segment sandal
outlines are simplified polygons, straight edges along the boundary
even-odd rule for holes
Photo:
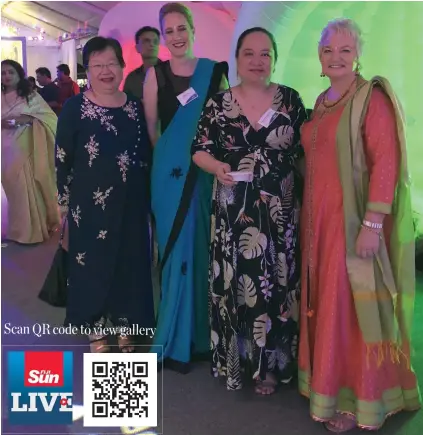
[[[263,395],[270,395],[275,393],[278,384],[277,383],[276,379],[273,374],[268,373],[265,380],[264,381],[258,380],[255,389],[256,394]]]
[[[329,431],[336,433],[342,433],[350,431],[356,428],[356,421],[354,417],[344,414],[337,414],[335,418],[328,422],[324,423],[325,428]]]
[[[90,348],[92,353],[106,353],[110,352],[110,346],[108,345],[107,338],[105,337],[98,337],[90,339]]]
[[[119,336],[118,338],[118,342],[119,350],[123,353],[134,353],[135,351],[135,346],[128,336]]]

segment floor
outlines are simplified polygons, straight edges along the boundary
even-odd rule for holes
[[[278,435],[316,435],[328,433],[322,426],[308,418],[308,402],[298,395],[295,385],[285,386],[271,397],[258,397],[248,388],[238,392],[227,392],[223,384],[209,376],[209,364],[204,363],[196,365],[189,375],[179,375],[166,370],[159,375],[159,382],[163,387],[163,413],[159,412],[159,420],[163,419],[158,428],[82,428],[82,406],[77,407],[74,425],[65,428],[12,426],[7,423],[6,387],[3,391],[2,418],[3,426],[1,434],[51,434],[55,433],[78,434],[126,433],[150,435],[161,433],[165,435],[208,435],[233,434],[260,435],[266,433]],[[35,323],[46,323],[60,326],[64,316],[64,310],[50,307],[36,298],[44,280],[56,248],[56,240],[47,243],[36,247],[24,247],[11,244],[2,248],[2,315],[3,325],[8,322],[16,326],[31,325]],[[62,350],[64,344],[81,355],[89,350],[83,339],[73,337],[45,336],[38,338],[33,335],[6,335],[2,334],[2,350],[19,349],[25,349],[32,345],[38,345],[40,350],[48,345],[50,350],[54,348]],[[379,433],[383,435],[417,435],[422,433],[423,421],[423,411],[412,414],[402,414],[390,418]],[[414,367],[420,378],[420,385],[423,386],[423,277],[419,276],[414,335],[415,356]],[[81,386],[77,384],[74,394],[74,404],[82,404]],[[81,363],[76,362],[76,373],[81,370]],[[358,431],[349,432],[353,435],[362,432]]]

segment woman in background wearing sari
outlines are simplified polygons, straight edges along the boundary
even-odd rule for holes
[[[299,361],[299,387],[302,394],[310,399],[310,412],[313,419],[323,422],[330,431],[340,433],[357,427],[370,430],[379,429],[388,416],[403,410],[416,410],[421,406],[416,377],[410,364],[411,332],[415,285],[414,236],[410,199],[403,118],[400,106],[388,80],[378,76],[368,81],[359,74],[361,47],[360,31],[351,20],[335,20],[324,29],[319,46],[319,55],[322,66],[322,76],[328,76],[331,85],[317,100],[311,121],[303,125],[302,138],[306,159],[305,194],[302,213],[302,283]]]
[[[192,162],[190,155],[191,146],[203,107],[210,96],[227,87],[227,62],[218,63],[206,58],[196,59],[192,52],[195,31],[191,11],[180,3],[170,3],[163,6],[159,15],[161,30],[166,44],[171,54],[171,59],[150,69],[147,75],[144,87],[144,106],[150,137],[154,147],[152,174],[152,209],[155,222],[160,264],[161,300],[158,315],[158,323],[152,351],[158,354],[158,360],[167,362],[165,366],[182,373],[188,373],[191,354],[207,354],[210,350],[210,332],[208,318],[208,259],[209,255],[211,200],[213,177],[198,169]]]
[[[6,239],[24,244],[33,244],[42,242],[48,239],[50,235],[60,225],[60,217],[57,201],[55,177],[54,152],[57,117],[47,104],[37,92],[31,91],[30,84],[25,78],[25,72],[20,64],[12,60],[4,60],[1,64],[1,84],[2,92],[1,109],[2,185],[8,201],[8,226]]]

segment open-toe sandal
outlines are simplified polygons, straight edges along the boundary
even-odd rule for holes
[[[98,338],[90,338],[90,348],[92,353],[106,353],[110,352],[110,347],[107,341],[107,337],[100,337]]]
[[[337,414],[337,416],[332,420],[323,424],[328,431],[335,433],[342,433],[347,432],[353,430],[356,426],[356,422],[354,418],[344,414]]]

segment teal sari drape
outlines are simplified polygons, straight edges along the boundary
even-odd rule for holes
[[[192,349],[196,352],[209,352],[208,295],[208,261],[210,237],[210,211],[212,184],[212,177],[198,169],[192,162],[191,147],[201,113],[207,96],[215,62],[208,59],[199,59],[189,85],[199,94],[197,98],[185,106],[180,106],[173,119],[155,146],[153,157],[152,176],[152,209],[155,219],[161,271],[161,300],[158,315],[158,323],[152,352],[157,353],[159,362],[168,358],[183,363],[189,363]]]

